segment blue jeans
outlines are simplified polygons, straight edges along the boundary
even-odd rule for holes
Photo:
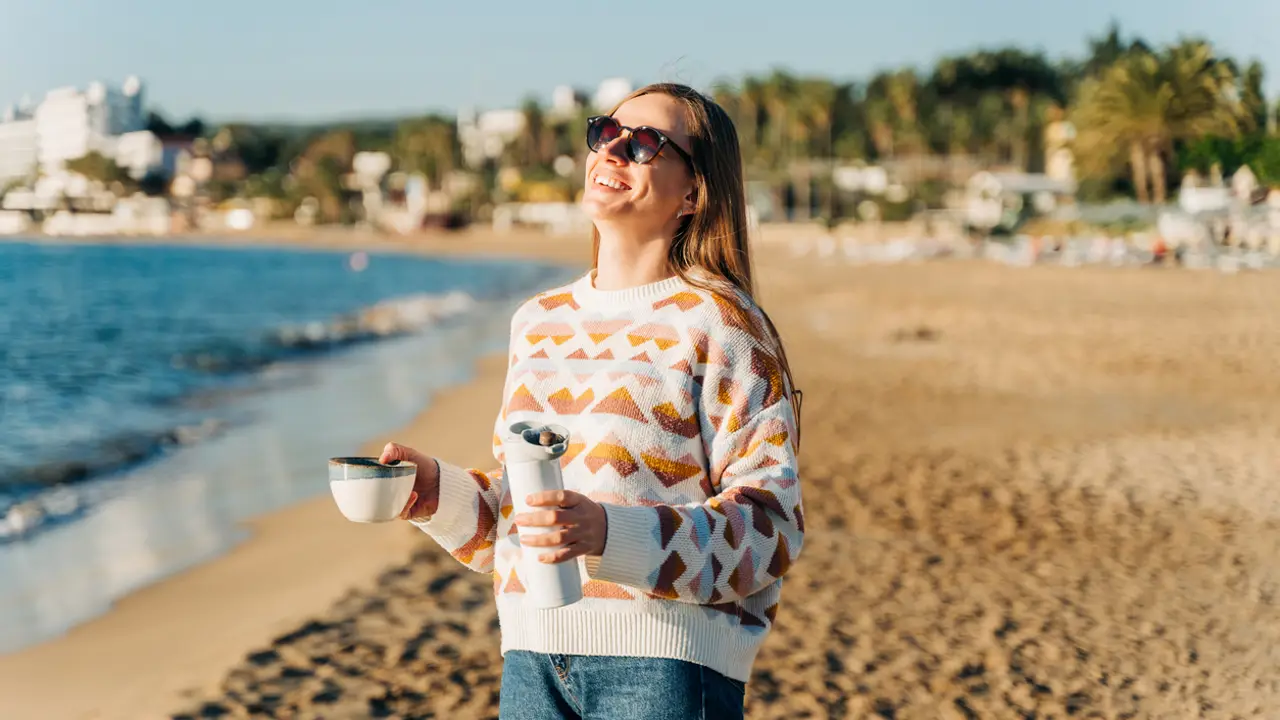
[[[741,720],[744,712],[744,684],[703,666],[686,661],[655,658],[554,655],[512,650],[505,654],[500,695],[500,720]]]

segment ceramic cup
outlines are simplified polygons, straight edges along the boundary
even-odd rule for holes
[[[417,467],[414,463],[403,462],[393,465],[385,465],[370,457],[338,457],[329,459],[329,476],[331,492],[340,511],[348,520],[364,523],[385,522],[397,519],[407,503],[413,488]]]

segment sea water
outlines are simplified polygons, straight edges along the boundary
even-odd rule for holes
[[[510,313],[525,297],[571,279],[576,269],[521,261],[472,260],[377,254],[353,260],[352,254],[302,250],[0,243],[0,653],[49,638],[105,610],[115,599],[138,587],[223,552],[241,538],[242,520],[325,492],[324,458],[356,452],[366,440],[407,423],[439,389],[465,380],[479,355],[505,349]]]

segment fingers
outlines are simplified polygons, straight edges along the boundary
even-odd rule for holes
[[[406,505],[403,509],[399,516],[401,520],[407,520],[411,519],[413,510],[416,504],[418,497],[417,492],[411,492]]]
[[[542,553],[539,557],[539,562],[547,564],[552,564],[564,562],[572,559],[584,554],[583,545],[574,543],[553,551]]]
[[[422,453],[412,448],[392,442],[388,442],[379,458],[379,462],[383,464],[398,464],[399,462],[406,461],[414,463],[420,467],[425,466],[430,459]]]
[[[545,533],[522,535],[520,541],[521,545],[527,546],[544,547],[555,547],[565,545],[572,541],[574,533],[570,528],[562,528],[562,529]]]
[[[393,442],[388,442],[384,448],[379,458],[379,462],[383,464],[394,464],[404,460],[409,460],[409,454],[413,452],[412,450]]]
[[[513,521],[517,526],[532,527],[541,527],[576,524],[576,514],[570,510],[559,509],[555,510],[535,511],[518,514]]]
[[[544,506],[570,508],[576,507],[584,496],[577,492],[565,490],[553,490],[534,493],[527,496],[526,501],[530,506],[540,507]]]

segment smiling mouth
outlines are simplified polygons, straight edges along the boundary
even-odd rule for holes
[[[593,179],[594,184],[615,190],[631,190],[630,186],[616,179],[595,175]]]

